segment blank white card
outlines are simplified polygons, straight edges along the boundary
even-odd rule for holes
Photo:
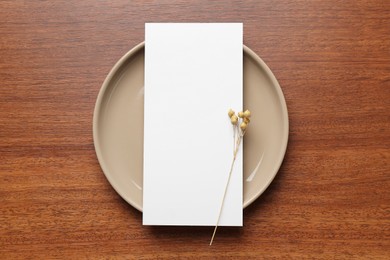
[[[236,111],[242,111],[243,93],[243,32],[241,23],[147,23],[145,27],[145,67],[144,144],[143,225],[197,225],[212,226],[216,224],[233,156],[233,130],[227,113],[230,108]],[[232,226],[242,226],[243,183],[242,168],[242,146],[238,154],[228,189],[219,225]]]

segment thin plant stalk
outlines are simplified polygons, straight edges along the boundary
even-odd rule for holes
[[[221,205],[219,211],[217,222],[209,245],[211,246],[213,242],[219,223],[223,207],[226,196],[227,191],[230,181],[236,158],[240,145],[244,133],[239,133],[238,136],[237,140],[235,140],[235,144],[234,149],[232,164],[231,165],[230,170],[224,192]],[[234,137],[236,136],[236,132],[239,131],[237,127],[238,126],[234,126],[235,130],[234,133]]]
[[[227,182],[225,187],[223,196],[218,215],[217,222],[215,226],[213,234],[209,245],[211,246],[213,242],[219,223],[226,196],[227,191],[230,181],[237,155],[241,142],[246,131],[247,126],[250,121],[249,117],[252,115],[248,109],[244,112],[239,112],[238,117],[232,109],[229,109],[228,115],[230,119],[233,126],[233,158],[230,169]]]

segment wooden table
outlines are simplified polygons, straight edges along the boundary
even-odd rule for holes
[[[225,1],[210,3],[206,1],[77,1],[16,1],[0,1],[0,258],[8,259],[21,258],[132,258],[136,259],[163,258],[291,258],[390,259],[390,1]],[[213,228],[144,227],[141,223],[141,213],[130,206],[114,191],[104,176],[96,158],[92,137],[92,116],[97,95],[103,81],[110,69],[121,56],[144,39],[144,22],[221,22],[242,21],[244,25],[244,43],[262,57],[277,77],[285,95],[290,118],[290,138],[285,160],[275,180],[264,194],[244,212],[244,228],[219,228],[213,247],[208,245]]]

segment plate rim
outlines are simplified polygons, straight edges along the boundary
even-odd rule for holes
[[[93,124],[92,128],[93,134],[93,141],[95,150],[99,164],[105,176],[110,184],[119,195],[123,199],[132,206],[141,212],[142,212],[142,206],[137,203],[123,194],[121,190],[114,185],[114,181],[108,171],[106,164],[103,158],[102,151],[99,143],[98,113],[101,109],[104,95],[116,73],[127,61],[130,58],[139,51],[145,47],[145,42],[143,41],[132,48],[119,59],[111,69],[103,82],[98,94],[93,114]],[[284,159],[288,144],[289,130],[289,123],[287,106],[283,92],[274,74],[266,64],[257,54],[244,44],[243,45],[243,51],[247,54],[264,70],[274,86],[280,100],[283,117],[283,122],[286,127],[284,129],[282,142],[281,153],[279,157],[279,161],[275,163],[274,169],[272,175],[268,182],[250,198],[245,202],[243,202],[243,209],[244,209],[254,202],[267,189],[274,179],[280,168]]]
[[[278,162],[274,164],[274,169],[272,174],[272,178],[269,179],[268,183],[265,184],[262,189],[259,189],[255,195],[251,197],[248,201],[243,203],[243,210],[247,207],[260,197],[269,186],[275,178],[283,162],[287,150],[289,135],[289,122],[288,111],[286,102],[283,91],[278,81],[273,73],[266,63],[253,51],[245,45],[243,45],[243,48],[246,53],[259,64],[262,69],[264,69],[267,75],[270,79],[272,83],[275,87],[278,97],[282,101],[280,102],[283,116],[283,122],[286,126],[283,132],[283,135],[281,153]]]

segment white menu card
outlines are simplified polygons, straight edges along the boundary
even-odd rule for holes
[[[230,108],[236,111],[242,111],[243,95],[243,30],[242,23],[146,23],[145,28],[145,72],[144,139],[143,225],[190,225],[215,226],[217,221],[229,172],[233,158],[233,128],[227,115]],[[243,201],[242,150],[241,146],[235,163],[219,223],[222,226],[242,226]]]

